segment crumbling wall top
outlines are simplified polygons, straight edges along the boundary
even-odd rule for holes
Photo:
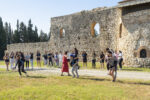
[[[120,8],[125,7],[136,5],[147,3],[149,3],[150,1],[150,0],[126,0],[119,2],[119,3],[116,7]]]

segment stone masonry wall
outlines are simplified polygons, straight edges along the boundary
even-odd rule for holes
[[[122,34],[122,38],[119,38],[119,49],[123,51],[124,57],[124,59],[126,66],[133,66],[137,67],[144,66],[149,66],[150,64],[150,45],[150,34],[149,36],[150,28],[150,9],[144,9],[146,10],[142,10],[130,13],[123,16],[122,15],[123,30]],[[141,49],[146,49],[147,53],[147,58],[140,58],[140,50],[143,50]]]
[[[50,28],[51,33],[51,37],[49,42],[45,43],[32,43],[14,44],[8,45],[7,50],[8,52],[15,51],[22,51],[26,53],[27,52],[32,52],[36,53],[37,49],[38,50],[43,53],[46,51],[58,52],[61,51],[70,51],[75,47],[79,50],[80,56],[81,58],[81,55],[82,51],[86,51],[88,54],[88,60],[91,61],[92,52],[96,50],[97,56],[98,59],[99,57],[100,52],[105,50],[108,46],[109,47],[113,49],[117,49],[117,38],[116,34],[118,33],[119,27],[118,21],[119,10],[115,8],[110,9],[106,8],[98,8],[90,11],[84,11],[77,13],[65,16],[56,17],[51,19],[51,30]],[[94,23],[99,23],[100,25],[100,35],[96,37],[93,37],[91,33],[91,25]],[[63,28],[65,31],[65,37],[60,37],[60,30]]]

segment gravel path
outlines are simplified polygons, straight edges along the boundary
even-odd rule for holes
[[[118,71],[117,76],[117,78],[122,79],[122,78],[125,79],[130,79],[145,80],[150,80],[150,73],[148,72],[144,72],[128,71]],[[107,76],[108,72],[107,70],[95,70],[89,69],[91,70],[87,69],[80,69],[79,71],[79,75],[82,76],[88,76],[103,77],[110,77],[108,74]],[[49,75],[53,74],[60,75],[61,71],[61,69],[57,68],[37,68],[32,71],[30,69],[29,72],[30,73],[37,75],[35,74],[44,75]],[[1,66],[0,66],[0,68],[6,68]],[[71,73],[71,70],[70,71]]]

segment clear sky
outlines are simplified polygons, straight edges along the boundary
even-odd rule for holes
[[[13,29],[16,29],[16,25],[17,19],[26,23],[27,24],[29,19],[32,19],[32,23],[37,26],[40,31],[42,29],[43,31],[48,33],[50,30],[50,18],[53,17],[65,15],[77,12],[84,10],[90,10],[94,8],[106,6],[109,7],[117,5],[118,2],[122,0],[0,0],[0,15],[5,23],[6,21],[11,23]]]

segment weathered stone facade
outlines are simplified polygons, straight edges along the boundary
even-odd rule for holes
[[[80,52],[80,57],[82,52],[82,51],[86,51],[88,54],[88,59],[91,60],[91,56],[93,51],[96,51],[98,56],[101,51],[105,51],[107,47],[112,49],[115,50],[120,50],[123,52],[124,58],[124,62],[126,66],[131,66],[135,67],[144,66],[149,66],[150,64],[150,29],[150,1],[148,0],[143,0],[143,2],[140,1],[142,0],[131,0],[133,1],[123,2],[118,5],[118,6],[110,8],[100,8],[94,9],[90,11],[84,11],[77,13],[65,16],[56,17],[51,19],[51,37],[49,42],[44,43],[40,43],[18,44],[14,44],[8,45],[7,50],[8,52],[15,51],[34,52],[34,53],[38,50],[40,50],[43,54],[45,50],[55,52],[72,50],[74,47],[78,48]],[[93,34],[93,30],[95,23],[99,23],[100,25],[100,35],[96,37]],[[142,50],[147,53],[146,54],[146,58],[141,58],[141,53],[142,55],[141,49]],[[65,31],[65,35],[62,35],[62,30],[64,29]]]

